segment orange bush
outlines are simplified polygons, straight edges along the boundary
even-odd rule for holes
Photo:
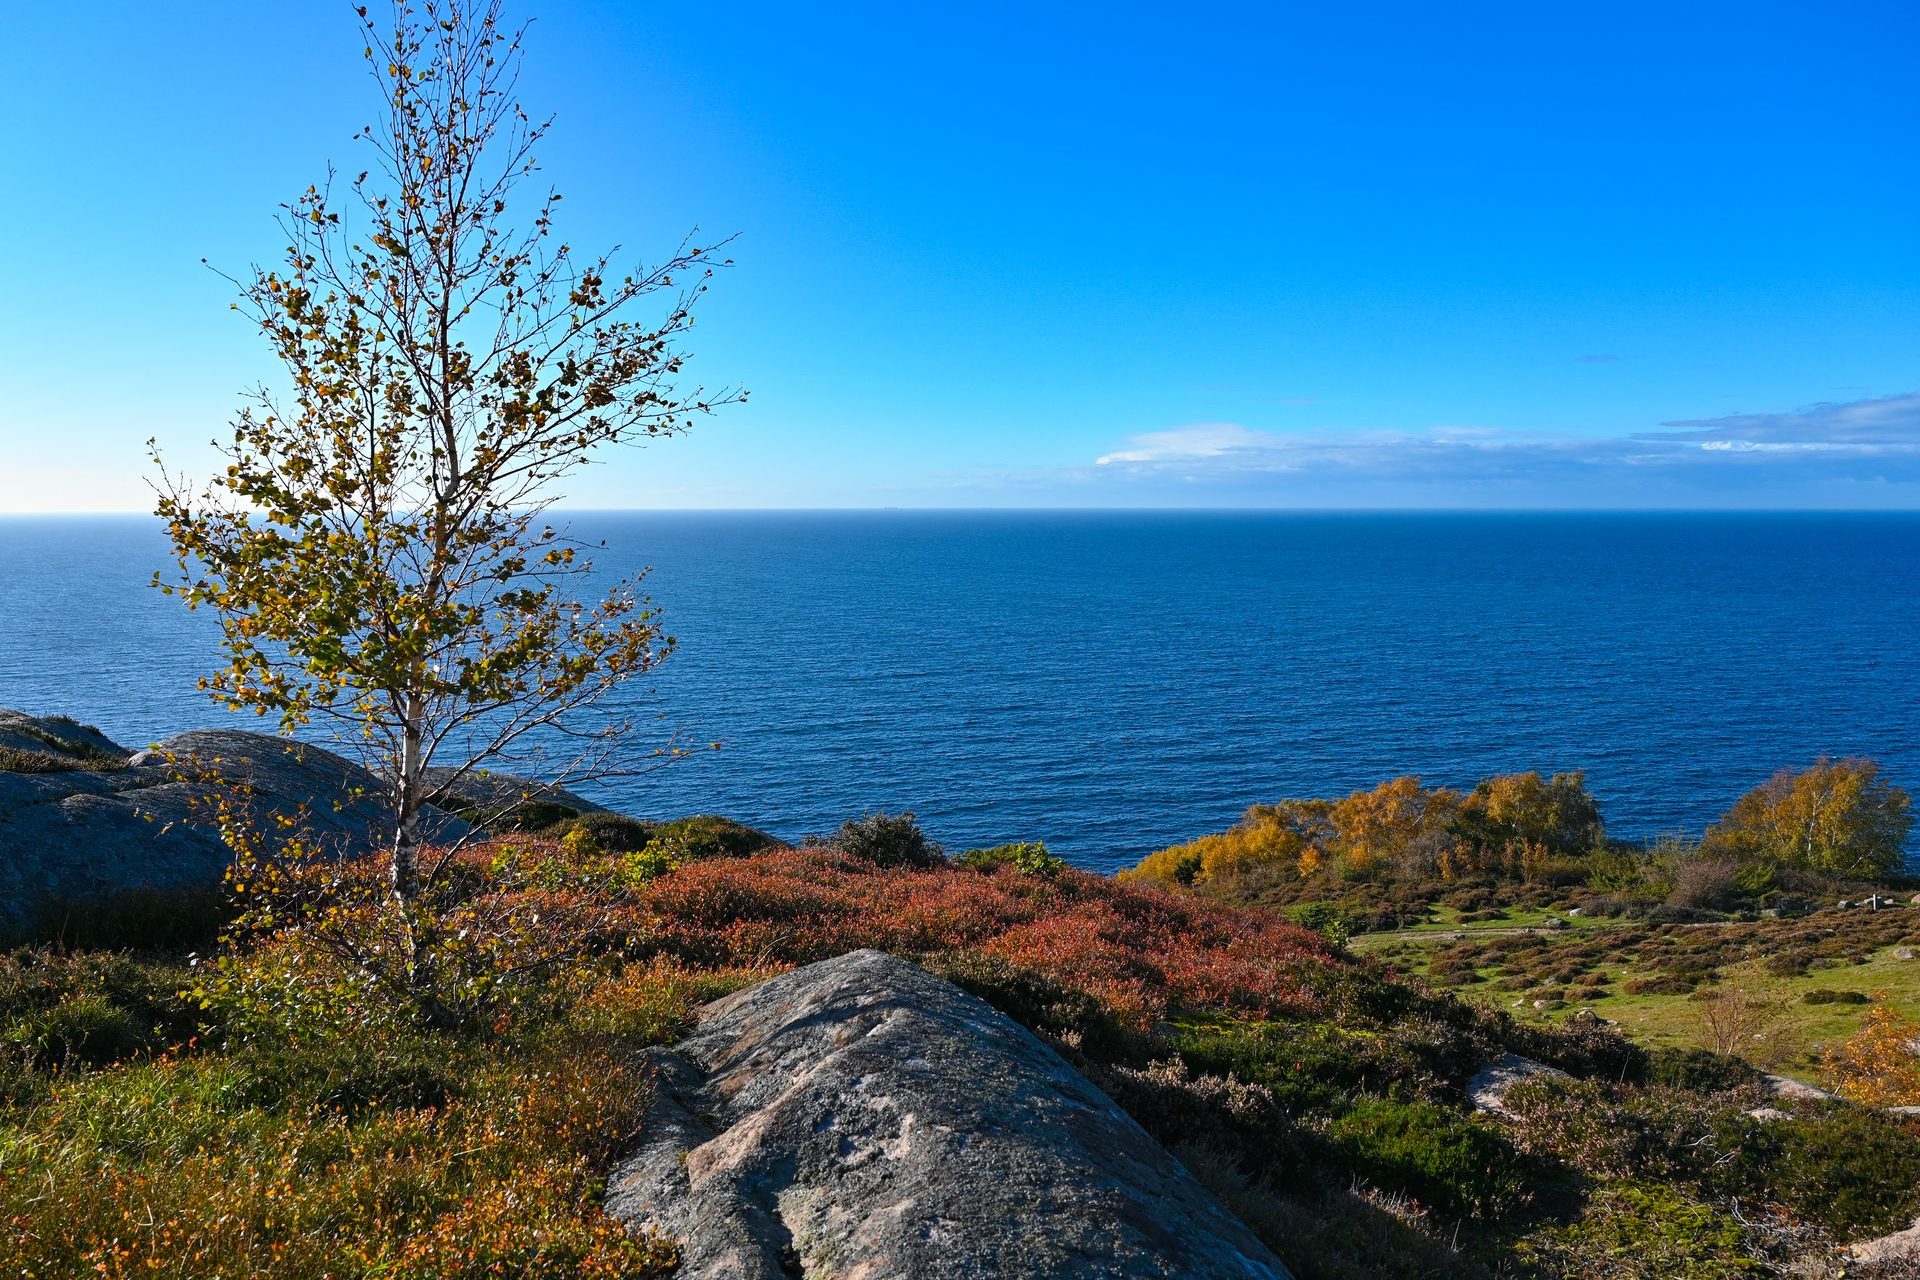
[[[1920,1029],[1920,1025],[1881,1004],[1871,1008],[1861,1029],[1827,1056],[1827,1070],[1834,1089],[1852,1101],[1871,1106],[1904,1106],[1920,1104]]]

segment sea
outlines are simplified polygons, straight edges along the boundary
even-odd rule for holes
[[[619,709],[643,717],[640,756],[674,736],[699,748],[669,767],[580,788],[595,800],[643,817],[723,813],[795,840],[865,812],[913,810],[933,837],[956,849],[1034,838],[1089,869],[1117,869],[1158,848],[1228,826],[1250,803],[1342,794],[1403,773],[1463,788],[1494,772],[1584,770],[1612,833],[1636,838],[1698,833],[1751,785],[1822,756],[1868,755],[1920,795],[1920,513],[1356,513],[1099,511],[574,512],[562,515],[607,576],[653,568],[645,583],[678,645],[670,660],[623,691]],[[0,517],[0,707],[72,715],[135,747],[192,727],[259,724],[216,708],[195,686],[218,662],[216,624],[148,586],[167,549],[157,522],[143,517]]]

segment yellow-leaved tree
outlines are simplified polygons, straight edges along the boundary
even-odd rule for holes
[[[1430,854],[1437,858],[1446,834],[1459,814],[1462,798],[1458,792],[1448,788],[1425,788],[1418,777],[1404,776],[1384,782],[1369,791],[1355,791],[1332,807],[1330,819],[1337,833],[1339,849],[1348,870],[1366,872],[1386,861],[1402,858],[1426,843]]]
[[[1488,850],[1531,846],[1559,856],[1590,851],[1604,839],[1604,825],[1595,798],[1587,791],[1583,771],[1557,773],[1548,779],[1535,770],[1521,773],[1498,775],[1482,780],[1468,796],[1461,809],[1461,828],[1475,843]]]
[[[1792,864],[1831,876],[1874,878],[1898,868],[1913,821],[1909,794],[1885,779],[1877,762],[1865,758],[1821,759],[1803,772],[1781,771],[1748,792],[1706,833],[1705,847],[1713,851]]]

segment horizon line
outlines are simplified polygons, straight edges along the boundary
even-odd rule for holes
[[[1877,507],[1833,506],[1704,506],[1660,505],[1630,506],[1304,505],[960,505],[955,506],[871,504],[838,506],[711,506],[653,507],[552,506],[546,510],[562,514],[672,515],[677,514],[958,514],[962,513],[1099,514],[1371,514],[1552,515],[1645,514],[1752,515],[1920,515],[1920,505]],[[0,510],[0,519],[72,518],[159,518],[153,511],[117,508],[113,509],[35,510]]]

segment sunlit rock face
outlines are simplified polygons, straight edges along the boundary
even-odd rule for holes
[[[656,1055],[660,1088],[637,1149],[615,1169],[608,1209],[626,1221],[662,1230],[681,1241],[685,1280],[782,1280],[799,1275],[849,1279],[973,1277],[1172,1277],[1283,1280],[1284,1266],[1132,1119],[1039,1039],[974,996],[890,954],[865,949],[763,982],[707,1007],[690,1039]]]

